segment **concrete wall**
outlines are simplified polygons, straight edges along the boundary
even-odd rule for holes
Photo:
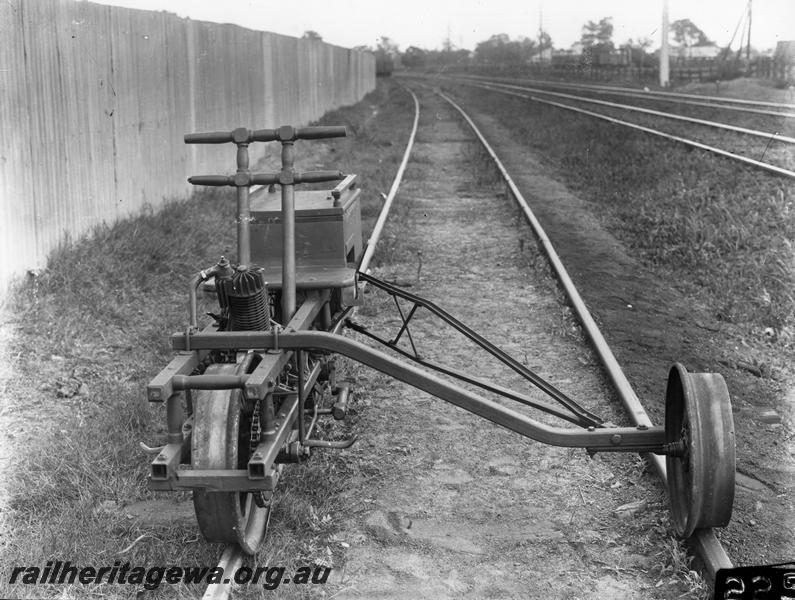
[[[75,238],[95,224],[134,213],[147,205],[158,207],[166,199],[185,197],[191,190],[185,179],[190,174],[231,173],[234,168],[234,146],[185,146],[183,133],[248,127],[252,129],[305,124],[333,108],[357,102],[375,86],[374,56],[318,42],[226,25],[193,21],[163,12],[141,11],[66,0],[10,0],[0,3],[0,285],[17,274],[46,265],[46,256],[67,234]],[[264,152],[262,143],[251,146],[253,161]]]

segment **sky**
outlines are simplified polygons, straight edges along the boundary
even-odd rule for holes
[[[375,47],[381,36],[387,36],[403,50],[410,46],[428,49],[439,48],[448,36],[455,47],[470,49],[495,34],[506,33],[513,39],[522,36],[537,38],[540,20],[557,48],[567,48],[580,39],[583,24],[612,16],[614,28],[613,39],[617,46],[630,39],[649,38],[653,40],[652,48],[659,47],[663,0],[394,0],[389,2],[381,0],[93,0],[101,3],[151,10],[164,10],[197,20],[234,23],[245,27],[299,37],[307,30],[316,31],[326,42],[345,47],[362,45]],[[728,44],[746,9],[748,0],[668,0],[670,21],[688,18],[706,33],[707,37],[722,47]],[[795,0],[752,0],[752,46],[760,50],[773,49],[779,40],[795,40]]]

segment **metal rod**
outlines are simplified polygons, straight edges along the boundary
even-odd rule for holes
[[[419,304],[414,304],[407,317],[405,317],[396,297],[392,296],[394,300],[403,323],[399,331],[394,338],[389,344],[391,346],[396,345],[405,331],[408,335],[415,356],[418,356],[418,354],[409,329],[408,330],[408,325],[415,312],[419,308]]]
[[[233,389],[233,388],[244,389],[249,375],[174,375],[172,379],[173,390],[210,390]]]
[[[297,349],[295,356],[295,360],[298,373],[298,418],[299,440],[302,445],[306,442],[306,429],[304,421],[304,416],[306,392],[304,388],[304,358],[305,352],[301,349]]]
[[[251,260],[250,247],[250,211],[249,188],[246,186],[237,187],[237,211],[238,263],[241,265],[250,265]],[[242,143],[237,145],[237,173],[249,175],[249,165],[248,144]]]
[[[294,162],[294,143],[286,140],[282,145],[282,168],[281,199],[283,244],[282,287],[282,323],[287,323],[295,312],[296,304],[296,270],[295,247],[295,210],[294,187],[292,182]]]
[[[167,422],[167,428],[168,432],[167,436],[168,444],[181,444],[184,438],[182,428],[184,416],[181,402],[182,398],[181,394],[173,394],[166,400]]]

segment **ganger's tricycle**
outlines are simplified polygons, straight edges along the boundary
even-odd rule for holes
[[[236,543],[248,554],[256,552],[264,537],[270,514],[270,503],[283,465],[309,459],[313,448],[348,448],[356,439],[318,440],[316,424],[321,417],[344,419],[352,389],[337,382],[333,356],[339,353],[532,439],[552,445],[584,448],[590,453],[611,451],[665,454],[675,533],[686,538],[697,528],[725,526],[730,519],[734,495],[735,449],[730,399],[723,377],[714,373],[690,373],[678,363],[671,368],[667,387],[665,427],[615,427],[581,406],[487,340],[432,303],[358,269],[363,254],[359,194],[355,176],[332,171],[294,171],[295,141],[345,136],[345,127],[284,128],[188,134],[186,143],[236,144],[238,169],[234,175],[191,176],[191,184],[237,187],[237,264],[223,257],[214,265],[198,272],[189,282],[189,326],[171,337],[177,356],[148,384],[148,401],[167,403],[168,439],[151,464],[149,487],[155,490],[191,489],[200,530],[210,542]],[[427,310],[542,390],[558,404],[544,402],[419,357],[408,326],[418,309]],[[366,283],[393,296],[403,324],[391,339],[377,335],[349,319]],[[578,427],[551,427],[451,382],[451,377],[564,419]],[[276,173],[251,173],[247,148],[252,142],[281,142],[283,167]],[[448,375],[446,380],[415,365],[341,335],[345,326],[361,332],[415,363]],[[211,323],[200,329],[197,298],[200,291],[215,294],[219,305]],[[295,191],[295,184],[340,181],[332,190]],[[411,349],[397,345],[405,333]],[[412,306],[405,314],[398,299]]]

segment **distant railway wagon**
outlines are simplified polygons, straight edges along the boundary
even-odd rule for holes
[[[376,55],[376,77],[386,77],[391,76],[394,69],[394,61],[391,56],[385,55]]]

